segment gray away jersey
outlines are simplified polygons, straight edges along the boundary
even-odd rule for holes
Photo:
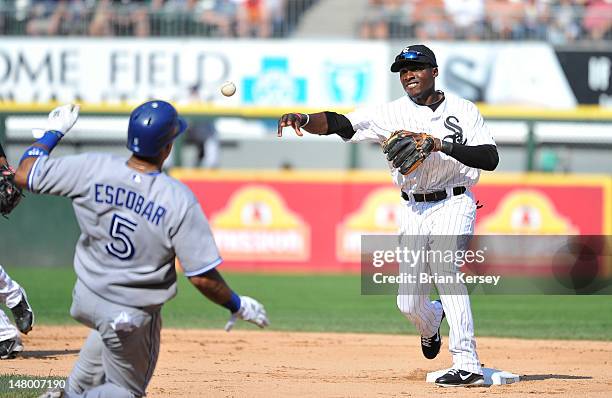
[[[222,261],[206,218],[194,194],[181,182],[163,173],[149,174],[140,173],[127,166],[127,159],[105,154],[86,154],[54,158],[43,156],[36,161],[28,177],[28,188],[34,192],[69,197],[72,201],[74,210],[81,232],[75,251],[74,265],[78,278],[90,289],[111,302],[138,307],[162,304],[176,295],[176,274],[174,264],[175,255],[179,260],[187,276],[197,275],[214,268]]]

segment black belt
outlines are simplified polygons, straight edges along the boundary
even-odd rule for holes
[[[415,202],[435,202],[440,201],[447,198],[447,194],[445,190],[424,194],[419,194],[415,193],[413,195]],[[466,192],[466,188],[462,186],[458,187],[454,187],[452,191],[454,196],[460,195]],[[403,191],[401,191],[401,195],[404,200],[409,201],[409,195]]]

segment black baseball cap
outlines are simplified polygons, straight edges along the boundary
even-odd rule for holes
[[[419,45],[413,45],[406,47],[395,57],[395,61],[391,66],[391,72],[399,72],[404,65],[412,63],[428,64],[434,67],[438,66],[434,52],[425,45],[417,44]]]

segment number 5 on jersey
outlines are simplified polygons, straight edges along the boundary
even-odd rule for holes
[[[131,259],[135,253],[135,249],[131,239],[130,238],[130,234],[134,232],[137,226],[136,223],[128,219],[115,214],[112,219],[109,234],[114,241],[106,245],[106,249],[110,255],[118,258],[123,261]]]

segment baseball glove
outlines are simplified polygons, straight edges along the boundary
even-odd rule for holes
[[[428,157],[431,152],[435,150],[435,142],[433,137],[424,133],[415,133],[403,130],[399,130],[392,133],[390,137],[382,143],[383,151],[386,155],[388,161],[392,162],[394,168],[399,168],[400,173],[404,175],[409,174],[419,167],[424,160]]]
[[[14,183],[14,172],[8,165],[2,165],[0,168],[0,214],[4,216],[8,215],[20,202],[22,195],[22,190]]]

